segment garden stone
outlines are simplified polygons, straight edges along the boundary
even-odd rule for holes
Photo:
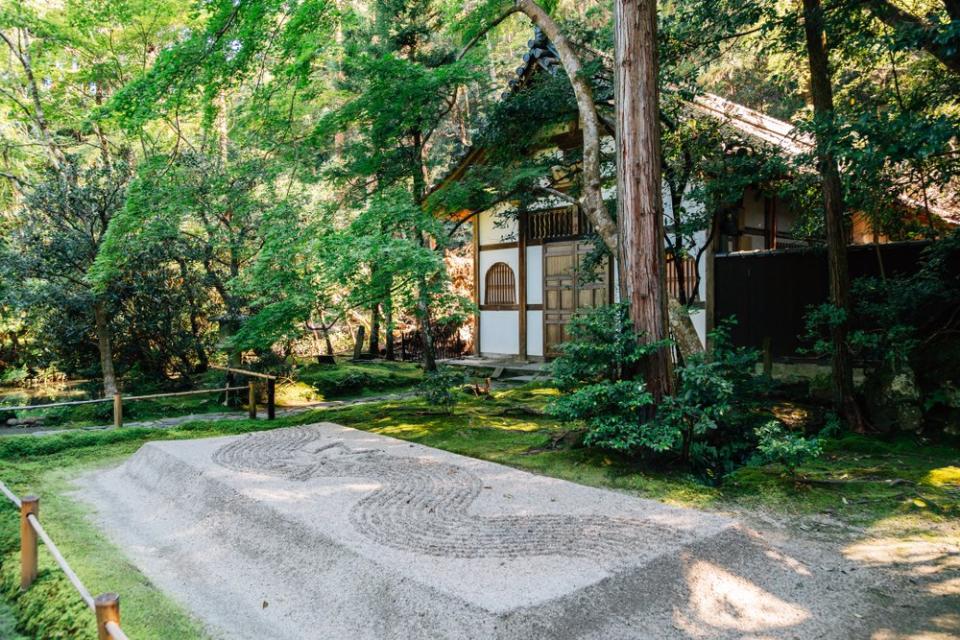
[[[882,432],[900,431],[917,432],[921,430],[923,422],[923,416],[920,405],[921,397],[914,372],[908,365],[896,368],[884,367],[869,377],[865,387],[865,393],[870,421],[875,428]]]

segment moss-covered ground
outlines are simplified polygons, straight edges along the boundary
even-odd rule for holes
[[[276,398],[278,406],[288,407],[323,401],[360,398],[392,391],[403,391],[419,383],[422,377],[421,369],[414,363],[376,361],[355,363],[345,359],[339,359],[336,365],[305,364],[294,368],[292,375],[280,377]],[[211,393],[124,402],[124,420],[128,423],[180,416],[230,411],[223,404],[221,394]],[[109,402],[102,403],[59,407],[37,410],[6,411],[0,405],[0,430],[9,418],[41,418],[43,427],[78,428],[110,424],[113,419],[113,405]],[[215,388],[225,386],[221,373],[211,370],[200,388]],[[164,392],[165,389],[150,386],[125,390],[125,395],[144,395]],[[46,399],[47,402],[82,399],[75,397]],[[234,383],[240,387],[246,383],[242,380]]]
[[[308,412],[270,422],[242,420],[191,423],[165,431],[134,429],[100,432],[73,432],[42,437],[13,437],[0,439],[0,478],[21,495],[31,491],[42,497],[42,521],[93,592],[116,591],[123,595],[124,626],[133,638],[203,638],[195,623],[137,572],[86,518],[82,508],[70,498],[70,481],[96,466],[118,463],[148,440],[206,437],[323,421],[330,421],[589,485],[627,491],[640,496],[682,505],[748,512],[755,510],[785,518],[827,515],[834,520],[888,536],[938,536],[960,532],[960,455],[955,448],[933,445],[908,438],[889,440],[850,436],[827,441],[824,456],[801,467],[793,478],[776,466],[741,468],[718,487],[705,485],[690,474],[660,469],[606,453],[577,447],[565,436],[568,428],[542,413],[545,403],[557,392],[548,388],[524,387],[480,397],[465,395],[451,414],[443,414],[419,399],[406,399]],[[36,587],[22,596],[16,590],[16,514],[11,504],[0,505],[0,587],[24,634],[43,638],[92,638],[92,619],[44,552],[44,571]],[[9,615],[0,607],[0,631]]]

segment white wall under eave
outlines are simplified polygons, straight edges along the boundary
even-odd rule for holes
[[[479,240],[480,245],[498,244],[518,241],[516,215],[502,214],[510,209],[509,205],[502,205],[478,214]]]
[[[702,346],[706,347],[706,313],[705,309],[694,309],[690,315],[691,319]]]
[[[519,311],[480,311],[480,346],[482,355],[519,355]]]
[[[517,248],[509,248],[507,249],[483,250],[479,251],[480,305],[485,304],[485,297],[486,275],[491,266],[498,262],[504,262],[513,270],[515,283],[519,283],[519,253]],[[514,301],[518,301],[519,292],[515,291]],[[514,334],[518,333],[515,329]]]
[[[534,310],[527,312],[527,356],[543,356],[543,311]]]
[[[527,247],[526,263],[527,293],[527,304],[543,304],[543,298],[542,255],[542,246],[536,245]]]

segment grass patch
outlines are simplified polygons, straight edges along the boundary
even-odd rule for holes
[[[388,390],[394,390],[418,384],[422,378],[422,372],[418,364],[412,363],[377,361],[354,363],[347,360],[338,360],[336,365],[310,364],[297,369],[293,376],[294,381],[309,385],[317,394],[317,400],[336,399],[351,397],[361,397]]]
[[[82,507],[69,498],[70,480],[96,466],[118,462],[150,440],[185,439],[235,434],[324,421],[333,422],[588,485],[620,490],[670,503],[696,507],[753,508],[789,514],[829,513],[843,522],[896,528],[899,534],[923,532],[932,524],[955,521],[960,495],[956,449],[922,444],[908,438],[886,441],[855,436],[827,441],[823,457],[801,466],[795,479],[777,465],[741,468],[720,487],[706,486],[687,473],[652,468],[627,458],[563,443],[569,428],[542,412],[555,390],[528,386],[479,397],[464,393],[454,411],[448,415],[416,398],[316,410],[272,421],[230,420],[188,423],[169,430],[125,429],[116,431],[74,432],[41,437],[23,436],[0,439],[0,477],[19,493],[35,492],[42,497],[41,514],[46,527],[92,591],[118,591],[124,599],[124,626],[135,638],[202,638],[199,628],[122,557],[87,520]],[[0,588],[19,620],[41,619],[45,627],[28,629],[32,636],[46,638],[87,638],[93,629],[92,619],[43,551],[45,566],[38,586],[24,595],[16,594],[16,514],[9,504],[0,506]],[[5,621],[0,607],[0,631]]]
[[[24,492],[26,488],[41,497],[40,520],[92,594],[110,591],[121,593],[123,628],[130,637],[143,639],[204,638],[200,625],[155,587],[96,528],[88,519],[85,506],[77,503],[70,496],[70,482],[79,474],[100,465],[118,462],[135,451],[142,442],[132,441],[115,443],[107,447],[84,447],[4,466],[4,476],[14,471],[13,486]],[[94,618],[42,545],[40,551],[40,570],[37,582],[25,593],[19,593],[18,517],[13,505],[6,501],[0,509],[0,590],[19,623],[19,629],[30,637],[48,639],[95,640],[97,636]]]

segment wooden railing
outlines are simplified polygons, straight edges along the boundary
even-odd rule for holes
[[[0,480],[0,491],[20,510],[20,588],[23,592],[30,588],[38,576],[38,541],[42,541],[79,596],[95,615],[98,633],[98,640],[130,640],[120,627],[120,597],[114,593],[106,593],[93,597],[69,564],[41,524],[39,518],[39,499],[34,496],[26,496],[21,500]]]
[[[548,240],[583,236],[593,234],[593,227],[585,214],[581,209],[567,208],[528,212],[527,217],[527,236],[529,240]]]
[[[111,398],[105,398],[51,403],[40,405],[0,406],[0,412],[38,410],[60,407],[113,402],[113,426],[118,429],[123,423],[123,407],[126,402],[213,393],[229,393],[233,391],[248,391],[247,405],[249,418],[253,419],[257,417],[257,386],[254,380],[248,381],[247,385],[233,386],[235,373],[249,378],[266,379],[267,401],[267,418],[271,420],[275,419],[275,390],[276,376],[235,368],[212,366],[210,368],[227,372],[227,382],[226,387],[130,396],[123,396],[118,392]]]

